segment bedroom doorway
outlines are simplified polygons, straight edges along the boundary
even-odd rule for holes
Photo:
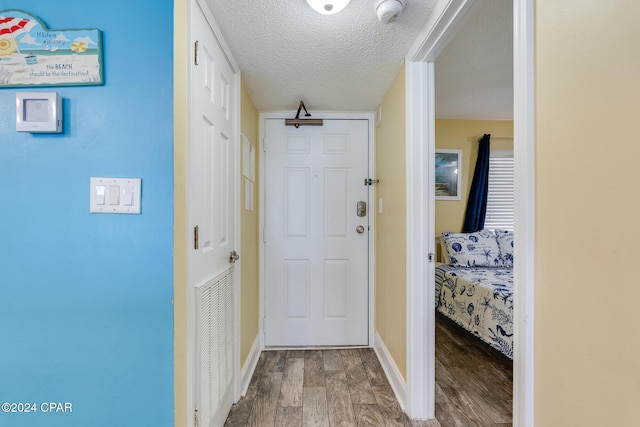
[[[407,150],[408,216],[413,219],[407,223],[407,247],[412,248],[407,270],[408,364],[408,407],[411,418],[427,419],[434,418],[435,387],[435,337],[434,262],[422,263],[422,259],[430,259],[435,252],[433,159],[435,155],[435,61],[481,2],[472,0],[453,1],[438,12],[424,39],[416,43],[407,57]],[[514,317],[513,400],[513,425],[521,427],[533,426],[533,352],[533,303],[534,169],[534,60],[534,4],[533,0],[513,0],[514,104],[514,160],[517,172],[515,179],[516,198],[515,203],[515,227],[519,232],[514,246],[518,259],[514,271],[514,290],[515,296]]]
[[[492,231],[468,234],[462,232],[476,168],[476,162],[480,156],[480,138],[484,148],[489,143],[489,201],[513,188],[513,174],[496,175],[500,151],[513,153],[513,11],[511,3],[500,0],[484,0],[470,15],[462,27],[435,60],[435,112],[436,184],[443,183],[436,187],[434,231],[440,242],[437,252],[440,256],[435,270],[435,415],[442,427],[461,425],[511,425],[513,420],[513,280],[512,267],[496,267],[503,264],[500,249],[504,250],[492,230],[496,228],[512,230],[513,199],[510,210],[506,208],[507,198],[501,202],[502,211],[493,203],[488,204],[484,228]],[[450,162],[458,168],[453,175],[459,179],[457,198],[449,196],[447,181],[441,178]],[[476,248],[483,244],[486,257],[472,255],[478,249],[447,252],[457,241],[466,246],[467,236],[477,241]],[[442,245],[442,232],[456,233],[447,237],[449,245]],[[511,184],[498,187],[497,176],[504,185],[511,178]],[[458,152],[460,156],[457,163],[450,161]],[[468,262],[479,267],[467,268]]]

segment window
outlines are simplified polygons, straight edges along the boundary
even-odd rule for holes
[[[489,178],[489,183],[487,207],[484,227],[488,229],[502,229],[513,230],[514,218],[514,164],[512,151],[491,151],[490,155]]]

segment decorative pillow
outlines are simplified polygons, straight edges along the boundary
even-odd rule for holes
[[[495,232],[498,245],[500,252],[501,261],[503,266],[508,267],[513,267],[514,237],[514,233],[510,230],[496,229]]]
[[[442,235],[450,260],[450,265],[461,267],[496,267],[501,265],[500,253],[495,234],[489,230],[481,230],[481,231],[470,233],[460,233],[444,232]]]

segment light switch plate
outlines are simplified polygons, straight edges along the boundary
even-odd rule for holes
[[[90,180],[90,213],[110,213],[133,214],[140,214],[141,188],[141,178],[120,178],[92,177]]]

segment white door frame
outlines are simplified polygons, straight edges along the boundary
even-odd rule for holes
[[[289,111],[285,112],[259,113],[259,143],[260,147],[259,164],[260,183],[259,188],[259,229],[261,244],[259,252],[259,276],[260,290],[259,313],[259,349],[265,349],[265,303],[266,299],[265,264],[265,238],[264,234],[265,226],[265,186],[266,182],[265,175],[265,156],[263,155],[265,146],[265,119],[285,119],[295,117],[297,111]],[[368,249],[369,253],[368,266],[368,336],[369,346],[373,346],[375,330],[374,317],[375,250],[375,217],[372,213],[372,209],[374,197],[374,186],[369,186],[368,190],[369,202],[369,238]],[[323,119],[352,120],[368,120],[368,128],[369,140],[368,147],[369,151],[368,178],[375,178],[373,174],[375,170],[375,140],[374,113],[347,113],[313,112],[313,118]]]
[[[187,10],[189,15],[188,21],[192,22],[191,7],[200,7],[222,51],[226,57],[234,73],[234,79],[230,83],[230,96],[233,101],[234,107],[230,114],[234,115],[235,125],[234,133],[231,137],[234,145],[234,161],[236,165],[234,181],[234,237],[236,250],[241,256],[240,221],[240,149],[241,145],[240,136],[240,70],[218,26],[210,9],[204,0],[190,0]],[[195,322],[196,304],[191,270],[192,260],[192,252],[191,245],[187,245],[187,313],[186,402],[187,426],[193,426],[195,417],[194,410],[196,402],[196,386],[195,375],[197,363],[196,346],[196,326]],[[235,285],[234,294],[234,351],[235,355],[234,366],[233,396],[235,403],[240,397],[240,289],[241,279],[240,272],[241,261],[236,264],[234,281]],[[186,66],[191,67],[194,60],[194,43],[193,36],[190,32],[188,36],[189,49],[189,62]],[[191,242],[193,232],[189,221],[187,221],[187,242]],[[189,159],[191,130],[187,128],[187,159]],[[189,109],[187,123],[190,123],[192,113],[190,106],[191,100],[189,96],[187,103]],[[186,75],[189,92],[191,89],[191,73],[187,71]],[[187,177],[190,169],[189,160],[187,160]],[[192,184],[187,179],[187,187]],[[187,190],[187,207],[189,194]],[[186,216],[190,218],[190,211]]]
[[[429,253],[435,253],[434,230],[434,171],[430,166],[434,158],[435,144],[435,124],[434,61],[481,0],[451,0],[440,2],[407,57],[406,73],[407,149],[407,350],[407,412],[412,419],[435,419],[435,313],[433,263],[426,262]],[[514,0],[514,130],[515,192],[515,227],[517,234],[515,245],[517,260],[514,269],[514,293],[516,303],[514,309],[514,393],[513,424],[518,427],[534,427],[534,329],[534,143],[534,0]]]

